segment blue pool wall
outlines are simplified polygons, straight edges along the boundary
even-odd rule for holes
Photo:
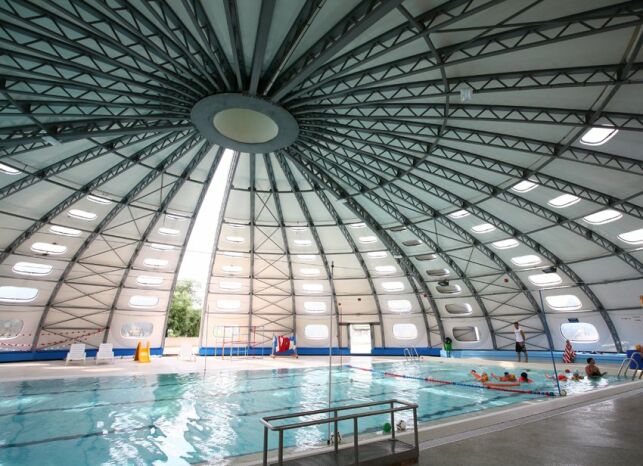
[[[53,360],[62,360],[66,358],[68,350],[31,351],[16,352],[0,352],[0,362],[38,361]],[[513,351],[478,350],[455,350],[451,352],[453,358],[479,358],[493,360],[502,360],[513,359]],[[592,357],[599,363],[620,363],[626,356],[622,353],[610,353],[596,354],[579,352],[576,359],[576,363],[584,363],[586,358]],[[386,348],[374,348],[369,355],[374,356],[404,356],[404,347],[388,347]],[[298,347],[298,354],[304,356],[316,355],[321,356],[328,355],[328,347]],[[438,357],[446,357],[444,351],[438,348],[415,348],[421,356]],[[529,359],[543,361],[551,360],[550,351],[529,351]],[[115,357],[133,357],[135,348],[114,348]],[[221,348],[201,347],[198,355],[221,356]],[[250,348],[248,355],[270,355],[272,348]],[[333,355],[351,355],[349,347],[333,347],[332,351]],[[151,356],[163,356],[163,347],[151,348]],[[225,348],[225,355],[238,354],[238,348]],[[562,352],[554,351],[554,357],[558,363],[562,363]],[[95,357],[96,349],[89,349],[86,353],[88,358]],[[291,355],[292,351],[280,355]],[[245,350],[241,349],[241,354]]]

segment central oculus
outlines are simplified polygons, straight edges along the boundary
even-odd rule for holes
[[[289,112],[267,100],[252,96],[231,93],[208,96],[196,103],[191,112],[191,118],[193,123],[203,136],[211,142],[229,149],[251,153],[268,153],[288,146],[296,140],[299,130],[297,122]]]

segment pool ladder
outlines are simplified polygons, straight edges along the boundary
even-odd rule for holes
[[[618,372],[618,377],[626,377],[628,371],[634,364],[636,368],[633,371],[632,380],[634,380],[638,371],[640,371],[639,378],[640,380],[643,376],[643,367],[641,367],[642,356],[641,353],[634,352],[629,358],[625,358],[622,362]]]
[[[420,356],[415,347],[408,347],[404,349],[404,354],[406,361],[409,361],[420,360]]]

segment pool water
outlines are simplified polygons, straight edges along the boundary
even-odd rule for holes
[[[320,368],[249,371],[224,370],[202,374],[164,374],[144,376],[60,379],[0,383],[0,466],[30,465],[181,465],[202,463],[223,464],[237,456],[262,451],[263,431],[259,419],[266,416],[327,407],[328,368]],[[424,422],[539,398],[538,396],[431,383],[419,380],[387,377],[384,372],[462,382],[475,383],[467,366],[436,361],[365,364],[359,365],[376,371],[363,371],[348,367],[333,367],[333,403],[341,405],[395,398],[417,403],[419,421]],[[327,426],[315,426],[288,432],[285,436],[286,445],[304,449],[323,444],[327,438]],[[614,376],[595,381],[565,382],[560,385],[571,394],[595,389],[619,382]],[[359,433],[380,432],[388,415],[360,418]],[[552,391],[556,385],[544,377],[544,371],[532,370],[528,373],[534,381],[528,389]],[[502,374],[503,367],[490,365],[474,367],[479,372]],[[352,434],[352,423],[340,424],[340,430],[345,438]],[[411,412],[399,414],[412,427]],[[271,435],[270,447],[276,447],[277,433]]]

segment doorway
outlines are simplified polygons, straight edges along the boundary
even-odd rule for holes
[[[349,324],[349,331],[350,353],[353,354],[370,354],[372,349],[371,326],[370,324]]]

